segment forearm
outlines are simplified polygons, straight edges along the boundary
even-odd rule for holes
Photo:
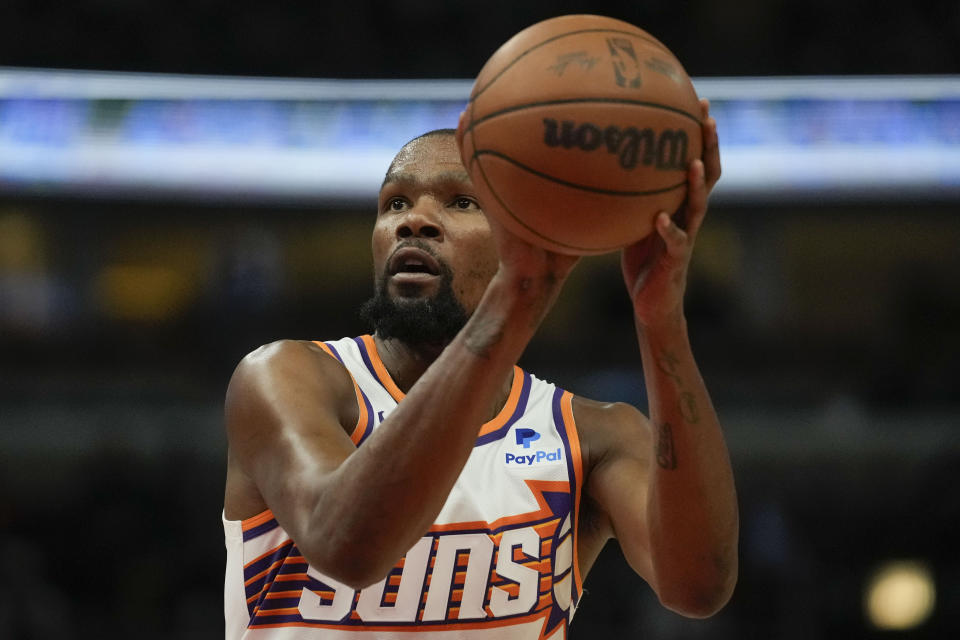
[[[661,598],[665,603],[680,602],[695,614],[709,615],[729,598],[736,580],[737,562],[738,514],[733,476],[720,424],[692,353],[684,319],[680,318],[655,329],[639,325],[637,330],[648,392],[650,416],[654,431],[654,450],[648,509],[652,560]]]
[[[376,550],[374,574],[387,571],[434,522],[473,448],[480,426],[494,416],[503,386],[560,286],[556,281],[496,277],[466,326],[413,386],[405,398],[362,446],[344,461],[326,481],[327,491],[323,492],[313,512],[313,524],[309,529],[329,547],[351,556]]]

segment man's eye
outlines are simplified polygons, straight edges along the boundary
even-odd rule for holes
[[[400,198],[394,198],[388,201],[388,209],[395,211],[400,211],[404,209],[406,205],[405,201]]]
[[[456,208],[465,210],[478,207],[477,203],[473,200],[469,198],[465,197],[460,197],[455,200],[455,204]]]

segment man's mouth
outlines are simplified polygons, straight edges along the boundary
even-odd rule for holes
[[[398,249],[389,259],[387,272],[393,279],[410,280],[429,279],[440,275],[441,271],[439,263],[433,256],[421,249],[411,246]]]

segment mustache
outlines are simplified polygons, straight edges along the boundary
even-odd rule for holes
[[[385,261],[383,269],[378,278],[379,282],[385,282],[389,276],[388,270],[394,256],[398,251],[412,247],[422,251],[428,254],[435,259],[438,264],[441,271],[441,275],[448,278],[452,278],[452,271],[445,261],[440,257],[434,248],[429,242],[418,238],[411,238],[398,244]]]

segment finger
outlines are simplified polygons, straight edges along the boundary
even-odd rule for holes
[[[632,280],[645,266],[651,262],[652,257],[656,255],[657,248],[659,241],[653,233],[639,241],[624,248],[621,253],[621,263],[624,275],[627,280]]]
[[[677,225],[666,212],[660,212],[657,217],[655,223],[657,231],[664,242],[668,253],[674,256],[678,255],[684,251],[687,241],[688,236],[686,232]]]
[[[704,219],[706,214],[709,191],[705,179],[705,164],[701,161],[695,160],[691,163],[688,175],[688,190],[686,208],[686,229],[691,240],[695,238]]]
[[[709,110],[710,104],[709,99],[705,98],[700,98],[699,103],[700,103],[701,117],[701,122],[705,121],[709,116]]]
[[[708,192],[712,189],[719,179],[721,174],[721,165],[716,120],[709,116],[704,122],[702,131],[703,139],[703,148],[702,157],[705,169],[705,180]]]

